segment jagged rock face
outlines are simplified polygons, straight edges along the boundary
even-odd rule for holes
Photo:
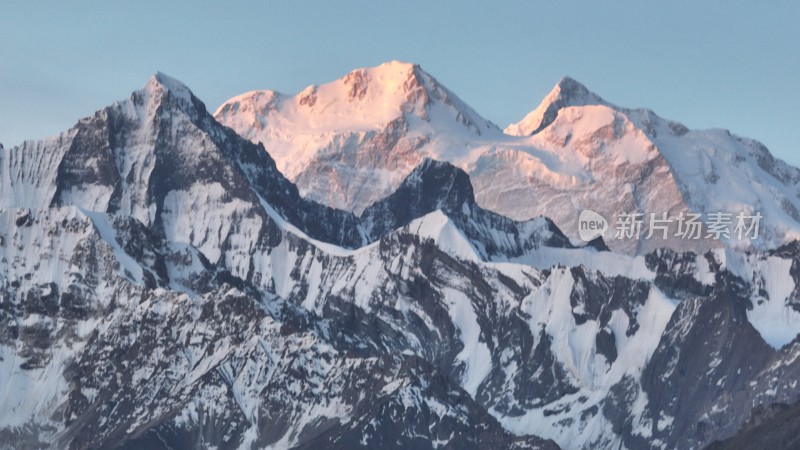
[[[756,449],[761,448],[797,448],[800,444],[800,438],[797,434],[800,405],[786,405],[779,404],[759,410],[754,416],[736,436],[722,441],[718,441],[709,446],[709,450]]]
[[[482,208],[476,204],[470,179],[466,173],[450,164],[427,159],[408,176],[394,193],[368,207],[359,217],[364,231],[372,241],[390,233],[400,227],[408,225],[417,232],[431,237],[440,236],[450,224],[457,228],[457,234],[463,234],[465,240],[481,258],[500,259],[518,257],[540,246],[556,248],[573,248],[568,238],[547,218],[540,217],[529,221],[517,222]],[[438,217],[430,214],[435,212],[440,213]],[[427,216],[426,220],[414,221]]]
[[[106,108],[55,139],[2,150],[3,190],[0,232],[0,448],[517,448],[521,449],[700,448],[725,439],[746,439],[771,420],[783,420],[780,405],[799,405],[800,253],[797,242],[764,252],[740,252],[729,248],[700,253],[660,250],[636,257],[604,250],[601,243],[575,248],[553,222],[543,217],[521,223],[483,209],[475,199],[471,179],[455,165],[426,159],[401,182],[397,191],[355,215],[302,199],[297,188],[283,177],[265,150],[218,125],[186,87],[160,74],[129,100]],[[352,101],[370,96],[367,73],[352,78]],[[309,92],[306,104],[322,103],[321,92]]]
[[[398,189],[384,200],[379,201],[367,208],[362,217],[373,222],[381,221],[370,228],[384,230],[396,228],[398,224],[405,224],[432,211],[441,210],[449,214],[458,214],[475,207],[474,195],[471,183],[466,173],[448,164],[426,159],[401,185]]]
[[[219,108],[214,117],[251,141],[263,143],[275,158],[279,169],[298,186],[302,195],[328,205],[360,213],[398,188],[405,177],[426,157],[450,162],[469,173],[479,206],[519,221],[547,216],[569,237],[577,238],[577,218],[584,208],[599,212],[612,222],[618,213],[677,213],[760,212],[765,216],[759,240],[728,240],[727,245],[755,246],[763,250],[800,238],[800,171],[774,158],[762,144],[719,130],[693,131],[678,123],[660,117],[648,110],[631,110],[610,104],[573,79],[563,78],[533,112],[501,133],[417,66],[393,62],[369,69],[360,69],[335,82],[307,89],[293,98],[270,91],[256,91],[233,98]],[[613,230],[605,236],[609,248],[632,254],[645,254],[662,247],[699,252],[722,246],[717,241],[690,242],[680,239],[612,240]]]
[[[348,247],[359,246],[364,242],[355,225],[340,226],[355,219],[350,214],[321,207],[299,197],[296,187],[279,175],[273,161],[263,149],[248,142],[214,121],[206,111],[205,106],[183,86],[161,73],[151,79],[144,89],[133,93],[130,99],[108,107],[81,121],[71,130],[47,141],[26,144],[3,153],[1,162],[9,177],[2,179],[3,207],[38,207],[72,205],[91,210],[130,216],[153,228],[170,240],[188,241],[212,259],[219,257],[228,242],[238,238],[234,225],[251,228],[255,236],[239,236],[251,241],[274,244],[277,237],[276,227],[260,203],[265,201],[299,228],[314,237]],[[31,185],[48,184],[52,187],[31,189]],[[208,206],[201,212],[194,205],[199,203]]]

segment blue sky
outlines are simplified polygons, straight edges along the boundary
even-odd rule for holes
[[[800,2],[776,1],[767,5],[741,1],[503,1],[495,2],[417,1],[395,2],[341,1],[232,1],[228,2],[100,1],[36,1],[26,2],[3,1],[0,6],[0,139],[7,147],[28,138],[41,138],[67,129],[79,119],[141,87],[157,69],[185,82],[212,110],[228,98],[249,90],[268,88],[292,94],[306,86],[335,80],[356,67],[372,66],[393,59],[419,63],[485,117],[503,127],[532,110],[563,74],[572,76],[609,101],[627,107],[648,107],[665,117],[678,120],[693,128],[721,127],[762,141],[778,156],[800,166],[800,87]]]

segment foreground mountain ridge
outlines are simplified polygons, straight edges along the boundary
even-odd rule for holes
[[[548,218],[518,222],[481,209],[465,172],[445,163],[425,159],[400,183],[398,191],[355,215],[307,201],[279,171],[264,147],[251,143],[217,123],[184,85],[159,73],[128,99],[96,113],[57,137],[3,150],[0,219],[0,321],[0,383],[3,387],[0,435],[10,448],[320,448],[699,448],[734,435],[765,407],[798,404],[798,288],[800,252],[796,243],[754,254],[719,248],[702,254],[661,250],[637,257],[602,250],[602,246],[575,248]]]

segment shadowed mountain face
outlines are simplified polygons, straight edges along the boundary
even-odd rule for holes
[[[548,217],[516,221],[480,207],[474,176],[453,164],[423,158],[400,179],[395,190],[353,214],[301,197],[301,191],[281,174],[267,147],[253,143],[218,123],[184,85],[160,73],[128,99],[97,112],[61,135],[0,152],[0,448],[471,448],[480,449],[701,448],[716,441],[751,442],[764,430],[790,429],[783,406],[800,403],[797,387],[800,321],[800,252],[796,243],[748,254],[729,248],[697,253],[661,249],[637,257],[607,250],[602,240],[577,248]],[[440,120],[437,102],[452,108],[454,122],[479,138],[499,133],[425,73],[412,66],[407,95],[420,95],[420,108],[404,110],[408,120]],[[367,71],[348,80],[347,102],[370,99],[375,73]],[[567,97],[543,131],[551,128],[582,93]],[[329,89],[318,87],[301,106],[325,104]],[[562,81],[564,91],[583,92],[571,82]]]
[[[738,450],[770,448],[783,449],[800,448],[800,437],[797,432],[800,427],[800,406],[776,404],[768,408],[754,412],[753,418],[733,437],[724,441],[718,441],[709,446],[708,450]]]

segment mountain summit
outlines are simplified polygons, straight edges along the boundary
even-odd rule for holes
[[[537,133],[552,123],[555,119],[559,110],[571,106],[602,105],[608,104],[602,98],[590,91],[581,83],[565,75],[556,85],[537,107],[518,123],[509,125],[505,130],[506,134],[517,136],[525,136]]]
[[[497,127],[484,119],[418,65],[396,61],[391,61],[375,67],[356,69],[338,80],[326,84],[309,86],[296,95],[289,96],[272,90],[252,91],[230,99],[218,108],[214,115],[222,122],[238,120],[250,120],[255,127],[247,137],[269,138],[268,134],[260,136],[271,120],[280,120],[283,126],[313,131],[378,130],[403,117],[407,120],[415,119],[427,122],[435,121],[440,126],[448,125],[462,127],[477,135],[487,132],[498,131]]]
[[[186,102],[195,97],[188,87],[178,80],[167,75],[159,71],[154,74],[148,81],[143,90],[148,92],[167,91]]]

